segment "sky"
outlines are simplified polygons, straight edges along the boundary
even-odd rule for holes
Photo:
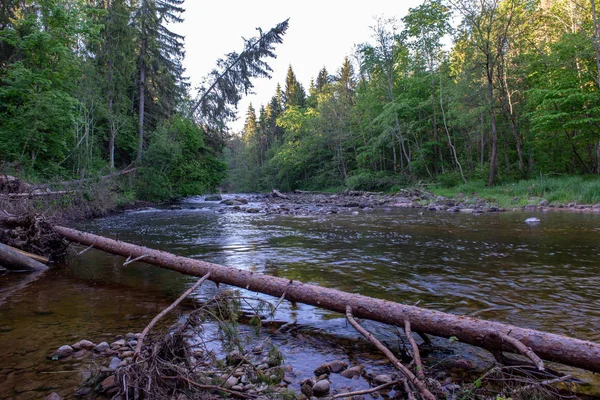
[[[185,36],[186,55],[184,65],[193,89],[214,67],[217,59],[232,51],[241,51],[243,47],[242,37],[250,38],[258,35],[257,26],[266,32],[281,21],[290,18],[290,24],[282,44],[276,45],[277,58],[267,60],[273,69],[272,79],[254,79],[254,94],[244,97],[238,106],[238,120],[228,126],[234,131],[241,131],[250,102],[257,111],[261,104],[266,105],[274,93],[278,82],[284,87],[288,66],[292,65],[294,72],[307,91],[311,78],[315,78],[319,70],[325,66],[330,73],[335,73],[341,65],[345,56],[352,56],[355,45],[371,41],[370,27],[374,25],[376,16],[401,19],[410,8],[418,6],[423,0],[392,1],[388,0],[372,0],[357,2],[348,1],[314,0],[293,1],[257,0],[253,1],[233,0],[213,1],[185,0],[184,22],[170,27],[174,31]]]

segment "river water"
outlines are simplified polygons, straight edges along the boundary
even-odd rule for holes
[[[458,314],[470,315],[599,342],[600,335],[600,215],[569,213],[528,214],[523,212],[481,215],[440,213],[409,209],[379,209],[318,216],[288,216],[222,212],[216,203],[204,202],[201,196],[182,201],[180,209],[153,208],[128,212],[79,224],[78,229],[190,257],[338,289]],[[116,335],[140,331],[156,315],[197,279],[138,263],[123,267],[123,258],[90,250],[78,256],[71,257],[67,265],[55,267],[28,283],[26,276],[0,276],[0,398],[33,399],[53,391],[69,397],[83,378],[78,360],[58,362],[46,358],[60,346],[86,338],[95,342],[114,340]],[[275,319],[340,337],[355,337],[341,315],[304,305],[292,306],[283,302]],[[313,346],[309,338],[303,337],[305,346],[296,344],[284,346],[286,360],[298,373],[308,375],[320,362],[350,355]],[[217,290],[211,282],[195,294],[199,298],[209,297]],[[533,225],[523,222],[530,216],[537,216],[542,222]],[[373,324],[372,329],[385,335],[387,327]]]

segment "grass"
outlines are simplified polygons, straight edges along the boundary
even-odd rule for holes
[[[517,182],[502,184],[492,187],[487,187],[484,181],[473,181],[451,187],[444,187],[438,186],[429,188],[434,194],[447,197],[455,197],[460,193],[466,196],[476,196],[485,200],[498,203],[499,207],[508,207],[521,206],[529,204],[538,204],[542,199],[546,199],[552,205],[573,203],[586,204],[593,204],[600,203],[600,177],[569,176],[571,177],[541,177],[537,179],[521,180]]]

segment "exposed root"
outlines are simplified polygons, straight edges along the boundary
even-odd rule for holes
[[[42,215],[38,214],[26,214],[18,216],[3,213],[0,217],[0,242],[31,253],[48,258],[54,262],[62,260],[66,256],[67,243],[62,237],[54,232],[53,223]]]

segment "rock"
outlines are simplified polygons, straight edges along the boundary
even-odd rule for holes
[[[133,357],[135,353],[133,352],[135,351],[126,351],[120,354],[121,359],[122,358],[124,358]]]
[[[543,199],[537,204],[540,206],[545,207],[549,205],[549,201],[545,199]]]
[[[337,360],[330,363],[329,364],[329,368],[331,372],[336,373],[340,372],[346,369],[347,369],[348,365],[346,362],[339,360]]]
[[[462,208],[458,210],[460,211],[458,212],[465,213],[474,213],[475,210],[470,208]]]
[[[258,364],[257,369],[261,370],[265,370],[269,368],[268,364],[264,363],[263,363],[259,365]]]
[[[236,365],[243,361],[244,358],[240,352],[236,350],[233,351],[226,355],[226,361],[228,365]]]
[[[58,394],[55,392],[53,392],[43,398],[43,400],[62,400],[62,397]]]
[[[121,347],[125,345],[125,341],[124,339],[120,339],[116,341],[112,343],[111,343],[110,347],[113,348]]]
[[[102,381],[100,387],[101,385],[101,391],[103,392],[115,387],[115,377],[113,374]]]
[[[74,396],[79,397],[87,396],[91,393],[92,389],[93,388],[87,387],[83,387],[79,389],[74,393]]]
[[[128,339],[133,339],[135,338],[135,334],[131,332],[128,333],[124,336]]]
[[[358,379],[360,377],[361,373],[365,366],[359,365],[347,369],[341,372],[341,375],[346,378],[350,379],[354,379],[354,378]]]
[[[118,368],[121,362],[121,360],[117,357],[113,357],[111,360],[108,368],[111,370],[114,370]]]
[[[531,224],[535,224],[540,222],[540,219],[536,217],[530,217],[532,218],[527,218],[525,221],[525,223]]]
[[[97,353],[100,353],[105,351],[109,349],[110,347],[110,345],[106,342],[101,342],[93,348],[93,351]]]
[[[244,390],[245,389],[241,386],[239,385],[235,385],[231,387],[231,390],[237,391],[241,391],[240,392]]]
[[[330,389],[330,385],[329,381],[325,380],[321,380],[316,383],[312,388],[313,392],[314,395],[318,397],[323,396],[328,394]]]
[[[251,208],[247,208],[245,211],[248,213],[259,213],[260,211],[260,209],[252,207]]]
[[[315,376],[319,376],[323,374],[327,374],[331,371],[330,366],[329,364],[325,363],[316,368],[314,371]]]
[[[62,345],[64,346],[59,347],[52,357],[55,360],[62,359],[69,356],[73,353],[73,349],[71,346],[67,345]]]
[[[592,208],[595,209],[600,209],[600,203],[594,205],[593,206]]]
[[[239,383],[238,379],[232,376],[228,378],[225,383],[224,386],[228,388],[232,388],[232,387],[237,385]]]
[[[76,350],[82,350],[80,349],[88,350],[92,350],[96,345],[92,342],[88,340],[82,340],[72,345],[72,348]]]
[[[85,350],[80,350],[78,351],[73,353],[72,356],[77,359],[81,359],[86,356],[87,351]]]
[[[220,201],[222,200],[222,196],[219,194],[213,194],[209,195],[206,195],[205,197],[205,201]]]
[[[234,200],[242,204],[248,204],[248,200],[244,198],[238,197],[237,196]]]
[[[374,381],[374,382],[378,384],[378,385],[385,384],[392,382],[393,380],[391,376],[386,374],[382,374],[375,376]]]
[[[301,392],[308,398],[312,397],[313,395],[313,390],[312,385],[311,385],[307,382],[306,382],[301,385]]]

